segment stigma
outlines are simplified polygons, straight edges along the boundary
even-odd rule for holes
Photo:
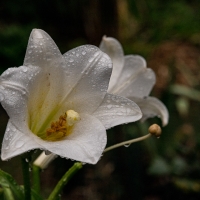
[[[61,115],[57,121],[51,123],[51,126],[46,131],[45,137],[41,138],[48,141],[56,141],[61,140],[65,137],[71,134],[74,126],[80,119],[80,115],[76,112],[73,110],[68,110],[68,111],[63,114],[65,115]]]

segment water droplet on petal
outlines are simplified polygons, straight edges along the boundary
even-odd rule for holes
[[[87,53],[84,51],[82,51],[82,55],[85,55]]]
[[[107,105],[107,108],[110,109],[112,108],[112,105]]]
[[[0,94],[0,101],[3,101],[4,100],[4,96],[1,92]]]
[[[108,66],[110,68],[112,68],[112,63],[109,63]]]
[[[94,55],[94,57],[98,56],[100,52],[96,52]]]
[[[19,140],[15,143],[15,147],[18,148],[22,147],[24,145],[24,141],[20,140]]]
[[[70,57],[69,62],[73,62],[75,60],[71,58]]]
[[[92,57],[88,59],[88,62],[91,62],[95,59]]]
[[[28,69],[27,68],[23,68],[23,72],[27,72]]]

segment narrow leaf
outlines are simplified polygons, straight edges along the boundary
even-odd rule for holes
[[[20,200],[24,199],[24,196],[20,186],[18,185],[11,175],[1,170],[0,171],[0,184],[4,190],[7,190],[9,187],[10,189],[16,198],[18,200],[18,199]]]

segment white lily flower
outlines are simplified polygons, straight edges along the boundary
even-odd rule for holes
[[[23,66],[16,68],[10,68],[3,73],[0,77],[0,101],[10,117],[3,140],[1,155],[2,160],[6,160],[15,156],[36,148],[43,149],[63,157],[94,164],[98,161],[105,147],[107,140],[106,133],[106,129],[119,124],[136,121],[141,118],[141,112],[138,106],[133,102],[125,98],[110,94],[106,94],[112,69],[112,64],[110,58],[95,46],[87,45],[76,48],[62,55],[54,42],[46,32],[38,29],[34,29],[30,36]]]
[[[126,97],[132,100],[137,103],[141,110],[143,115],[142,120],[152,117],[156,116],[161,117],[162,122],[163,126],[167,125],[169,116],[168,111],[164,104],[161,101],[154,97],[148,97],[156,80],[155,74],[152,69],[145,67],[147,66],[146,62],[144,58],[138,55],[130,55],[124,56],[123,48],[119,42],[115,38],[109,37],[104,36],[102,40],[100,45],[100,49],[104,52],[109,55],[113,62],[113,70],[110,81],[108,91],[110,93],[115,94]]]

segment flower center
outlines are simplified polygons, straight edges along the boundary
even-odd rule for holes
[[[65,114],[60,116],[58,120],[54,122],[52,122],[50,128],[46,129],[46,133],[42,136],[40,137],[44,140],[51,141],[57,141],[62,139],[70,134],[71,134],[73,127],[76,122],[80,120],[80,117],[78,113],[73,110],[68,110]]]

